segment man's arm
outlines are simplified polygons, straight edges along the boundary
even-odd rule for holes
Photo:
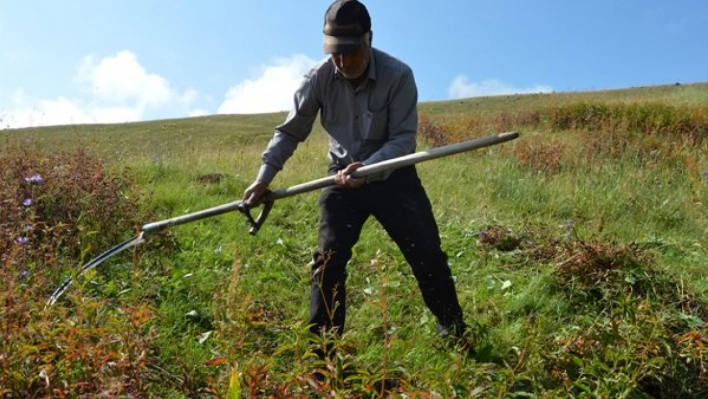
[[[312,88],[312,72],[304,78],[294,95],[294,104],[284,123],[276,127],[274,134],[262,155],[263,163],[253,184],[247,188],[244,194],[244,201],[250,205],[258,204],[267,190],[268,186],[294,152],[298,145],[308,137],[310,133],[320,107],[319,103]]]
[[[310,134],[320,106],[313,90],[312,73],[305,77],[293,96],[294,104],[284,123],[276,127],[274,135],[266,149],[262,155],[263,163],[258,175],[258,180],[270,183],[274,177],[283,167],[286,161],[291,157],[298,145],[306,139]]]

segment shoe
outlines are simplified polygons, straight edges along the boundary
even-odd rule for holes
[[[436,325],[436,332],[440,337],[445,339],[450,338],[464,339],[467,329],[467,325],[463,322],[456,323],[449,326],[445,326],[438,322]]]
[[[476,357],[477,353],[472,344],[468,338],[467,329],[467,325],[463,322],[447,327],[438,322],[436,325],[436,334],[440,337],[452,347],[456,348],[467,357],[474,358]]]

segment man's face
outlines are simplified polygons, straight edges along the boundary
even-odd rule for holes
[[[346,78],[351,80],[360,79],[366,70],[369,62],[370,54],[370,47],[367,43],[363,43],[357,51],[352,53],[333,53],[330,55],[332,60],[340,73]]]

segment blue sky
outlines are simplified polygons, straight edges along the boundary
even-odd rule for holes
[[[293,90],[304,73],[322,57],[322,20],[330,0],[274,1],[168,0],[0,0],[0,128],[82,123],[107,123],[174,118],[222,113],[252,113],[288,110]],[[463,1],[371,0],[365,2],[372,16],[373,45],[407,62],[414,70],[421,102],[513,93],[582,91],[708,81],[708,0],[467,0]]]

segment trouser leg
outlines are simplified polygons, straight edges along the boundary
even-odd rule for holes
[[[346,266],[352,255],[352,248],[358,240],[362,227],[369,214],[358,205],[357,191],[335,187],[331,187],[323,190],[319,202],[321,214],[318,241],[318,250],[314,253],[312,271],[310,307],[310,328],[313,333],[318,334],[335,329],[338,334],[342,334],[344,330],[346,303]]]
[[[457,296],[455,284],[448,263],[448,258],[442,248],[437,224],[435,220],[430,202],[414,168],[406,168],[393,175],[390,184],[382,185],[384,192],[380,194],[389,200],[377,203],[373,214],[396,243],[411,267],[426,305],[437,318],[440,324],[447,328],[452,328],[455,334],[462,334],[466,326],[463,320],[463,313]]]

